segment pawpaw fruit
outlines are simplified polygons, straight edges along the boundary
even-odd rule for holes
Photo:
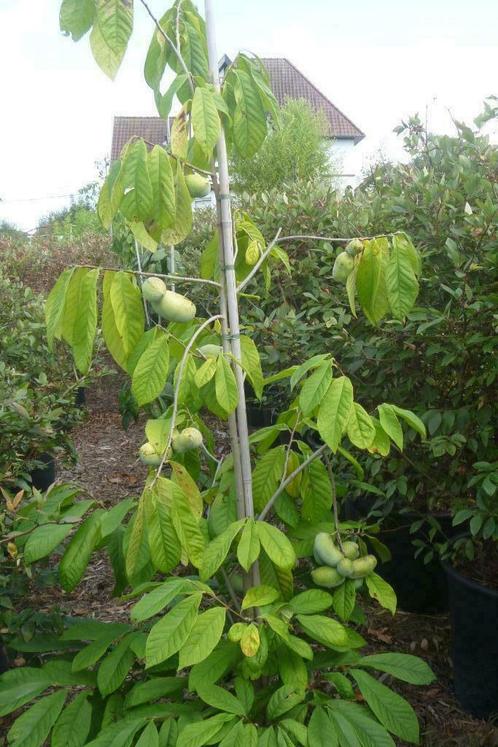
[[[240,642],[243,634],[248,624],[238,622],[233,624],[228,631],[227,636],[230,641],[235,643]]]
[[[150,442],[146,442],[140,447],[139,452],[139,457],[142,462],[147,465],[152,466],[159,466],[162,459],[162,455],[156,451],[155,447]]]
[[[336,569],[328,566],[322,566],[312,570],[311,575],[314,583],[318,586],[326,588],[334,588],[342,584],[345,580],[343,576],[338,573]]]
[[[313,550],[316,561],[321,564],[324,564],[330,567],[335,567],[344,556],[342,552],[336,547],[330,534],[323,532],[316,534],[314,542],[314,546]]]
[[[197,349],[200,354],[206,358],[218,356],[223,350],[220,345],[212,344],[206,344],[201,346]]]
[[[142,285],[142,294],[146,301],[153,302],[159,302],[162,297],[167,291],[167,287],[161,278],[155,277],[148,277]]]
[[[363,578],[371,574],[374,570],[377,564],[377,560],[374,555],[367,555],[360,558],[356,559],[352,561],[353,572],[351,577],[356,579]]]
[[[211,191],[211,185],[208,179],[196,173],[194,174],[187,174],[185,178],[186,186],[192,198],[201,198],[207,196]]]
[[[347,559],[354,560],[359,557],[359,547],[357,543],[353,541],[346,541],[342,543],[342,550],[344,555]]]
[[[347,254],[353,257],[359,254],[363,249],[363,243],[360,239],[356,238],[347,244],[345,250]]]
[[[345,251],[338,255],[334,263],[332,273],[332,277],[339,282],[345,283],[352,271],[354,266],[354,262],[352,257]]]
[[[351,578],[353,574],[353,562],[357,562],[344,557],[337,563],[337,572],[342,576],[346,578]]]
[[[189,427],[180,432],[172,438],[172,442],[173,450],[178,453],[183,453],[192,449],[199,448],[203,442],[203,438],[201,433],[197,428]]]
[[[166,291],[158,301],[152,302],[152,306],[159,316],[169,321],[178,322],[187,322],[192,320],[196,314],[196,306],[188,299],[184,296],[173,291]]]

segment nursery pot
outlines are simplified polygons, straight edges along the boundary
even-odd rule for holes
[[[56,467],[54,457],[49,453],[43,453],[37,457],[37,460],[43,463],[43,465],[35,469],[31,472],[31,480],[33,487],[41,491],[45,491],[55,481],[56,473]]]
[[[83,387],[79,387],[76,389],[75,398],[75,403],[76,407],[81,408],[85,407],[86,401],[86,389]]]
[[[443,565],[448,579],[450,616],[452,631],[452,655],[455,693],[464,710],[479,718],[487,718],[498,711],[498,591],[484,586],[463,575],[446,561]]]
[[[430,613],[440,613],[448,610],[448,595],[446,577],[438,557],[434,557],[430,563],[425,564],[422,556],[414,558],[415,548],[412,540],[423,538],[423,529],[411,534],[409,526],[421,516],[413,512],[401,514],[390,514],[389,525],[378,534],[378,539],[388,547],[391,553],[391,560],[380,564],[379,574],[394,587],[397,595],[399,608],[407,612]],[[374,500],[372,497],[363,496],[354,501],[346,499],[343,504],[345,519],[358,520],[367,516]],[[448,537],[455,533],[450,515],[435,515]]]
[[[246,407],[248,424],[249,426],[257,428],[266,427],[275,423],[275,410],[271,407],[254,402],[248,402]]]

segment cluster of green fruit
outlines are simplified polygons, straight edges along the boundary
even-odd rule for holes
[[[340,585],[348,578],[360,582],[356,585],[360,586],[363,578],[373,573],[377,563],[375,556],[367,555],[360,557],[360,549],[357,543],[353,541],[346,541],[342,543],[342,550],[335,544],[331,535],[322,531],[315,538],[313,551],[315,559],[320,566],[312,571],[312,577],[315,584],[327,588],[334,588]]]
[[[172,448],[174,453],[181,454],[193,449],[200,448],[203,442],[203,438],[201,433],[196,427],[188,427],[181,431],[175,431],[172,438]],[[158,466],[161,462],[163,454],[159,452],[151,442],[147,442],[140,447],[139,454],[140,460],[145,464],[152,466]]]
[[[196,312],[196,306],[188,299],[182,295],[173,291],[169,291],[161,278],[157,277],[149,277],[144,282],[142,286],[142,293],[145,300],[149,302],[156,313],[162,318],[168,321],[175,322],[188,322],[195,318]]]
[[[354,239],[346,246],[345,251],[338,254],[333,266],[332,275],[335,280],[345,283],[353,270],[354,266],[354,257],[360,253],[363,249],[363,242],[359,239]]]

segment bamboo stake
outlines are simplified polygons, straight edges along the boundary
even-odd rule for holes
[[[218,179],[217,202],[219,209],[219,234],[223,252],[223,262],[221,269],[224,275],[226,288],[226,302],[228,310],[230,345],[234,357],[240,361],[242,357],[240,339],[240,329],[234,260],[233,227],[230,199],[229,179],[227,150],[223,127],[217,142],[216,153],[218,168]],[[254,517],[254,507],[252,493],[252,476],[244,384],[244,375],[240,366],[235,366],[234,371],[238,392],[238,402],[236,418],[242,477],[245,516]],[[212,0],[205,0],[205,15],[210,75],[216,90],[220,90]],[[259,568],[256,562],[250,572],[251,583],[259,583]]]

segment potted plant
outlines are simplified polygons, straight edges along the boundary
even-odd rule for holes
[[[497,637],[498,597],[498,463],[481,462],[475,465],[476,475],[474,482],[476,497],[474,504],[456,511],[453,520],[454,526],[461,530],[466,529],[457,539],[443,549],[444,565],[448,580],[452,634],[452,660],[456,695],[464,708],[477,717],[487,718],[498,711],[498,641]]]

